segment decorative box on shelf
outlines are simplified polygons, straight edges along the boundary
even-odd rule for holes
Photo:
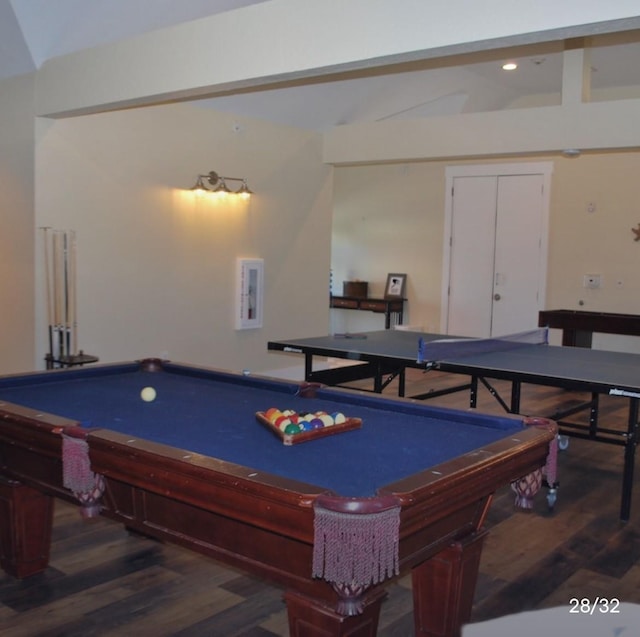
[[[343,281],[343,296],[345,297],[366,298],[368,295],[368,282],[364,281]]]

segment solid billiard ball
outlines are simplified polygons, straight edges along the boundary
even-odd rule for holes
[[[152,387],[146,387],[141,390],[140,395],[143,401],[148,402],[152,402],[156,397],[156,390]]]
[[[276,408],[270,408],[265,412],[265,416],[271,423],[275,423],[276,418],[282,416],[282,412]]]

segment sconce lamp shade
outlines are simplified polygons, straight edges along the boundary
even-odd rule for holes
[[[225,178],[220,178],[218,185],[214,188],[214,192],[216,193],[225,194],[231,194],[232,191],[229,189],[226,183]]]
[[[192,191],[199,192],[206,192],[209,190],[205,187],[202,176],[198,176],[197,180],[193,187],[191,189]]]
[[[237,194],[243,198],[248,198],[253,194],[251,190],[249,188],[246,182],[247,181],[243,179],[242,183],[240,187],[237,191],[236,194]]]

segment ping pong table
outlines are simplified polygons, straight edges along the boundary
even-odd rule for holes
[[[469,407],[476,408],[479,384],[485,386],[504,409],[510,413],[521,414],[521,385],[528,384],[555,387],[590,395],[582,403],[548,414],[534,414],[556,419],[561,436],[570,436],[624,447],[624,458],[620,518],[626,521],[630,516],[640,397],[640,354],[548,345],[547,328],[524,333],[495,339],[476,339],[406,331],[386,330],[353,334],[335,335],[268,342],[268,350],[304,354],[305,380],[330,385],[341,385],[363,378],[373,378],[373,391],[381,393],[394,378],[398,378],[398,395],[405,396],[405,369],[410,368],[441,371],[466,376],[468,381],[455,386],[412,397],[418,399],[427,399],[464,390],[469,391]],[[627,430],[609,428],[599,423],[599,398],[603,394],[628,400]],[[347,359],[357,364],[326,369],[314,369],[314,357]],[[489,380],[510,381],[510,396],[504,399]],[[587,410],[589,415],[588,424],[571,421],[566,418]]]

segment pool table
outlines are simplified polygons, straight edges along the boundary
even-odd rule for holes
[[[483,521],[495,489],[521,477],[539,474],[555,435],[554,423],[543,419],[488,415],[437,408],[404,398],[389,399],[366,393],[284,381],[150,359],[141,361],[0,377],[0,558],[3,569],[19,578],[43,571],[48,565],[54,497],[79,502],[86,517],[102,514],[148,536],[182,545],[267,579],[284,588],[291,636],[375,636],[385,585],[396,576],[412,571],[416,635],[457,636],[470,615],[484,532]],[[255,417],[270,407],[305,412],[324,411],[361,419],[361,427],[288,446]],[[142,388],[154,387],[157,398],[149,403],[141,399]]]

